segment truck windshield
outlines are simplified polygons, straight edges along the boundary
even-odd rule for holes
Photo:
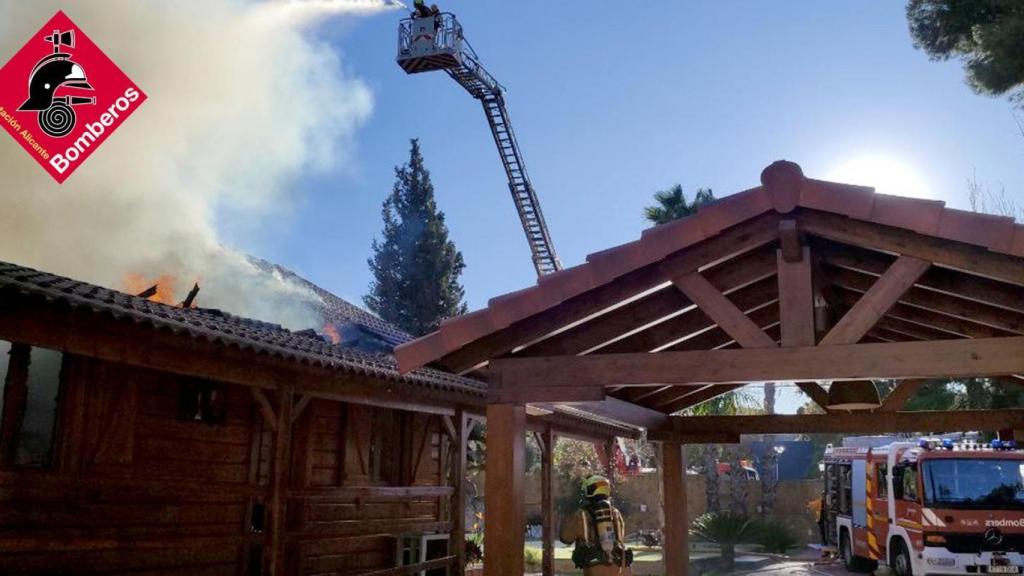
[[[942,508],[1005,508],[1024,509],[1024,461],[1005,459],[936,459],[925,462],[923,482],[925,494],[925,505]]]

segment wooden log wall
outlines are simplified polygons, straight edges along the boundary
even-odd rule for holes
[[[210,422],[185,417],[182,397],[199,393],[195,379],[80,357],[65,358],[52,466],[44,469],[0,467],[0,573],[7,575],[128,573],[145,574],[232,575],[269,574],[271,486],[274,432],[248,388],[215,384],[221,419]],[[446,486],[445,460],[448,441],[438,416],[392,411],[314,399],[301,411],[292,428],[291,458],[285,481],[284,574],[356,574],[393,568],[399,534],[450,531],[447,508],[453,489]],[[374,433],[367,425],[391,421],[390,436],[375,442],[387,449],[373,458],[391,458],[396,462],[389,478],[374,477],[368,469]],[[277,394],[268,392],[280,414]]]
[[[128,572],[172,574],[243,574],[253,553],[259,560],[264,534],[247,530],[252,506],[267,497],[261,454],[269,445],[259,415],[253,408],[247,389],[223,385],[224,422],[215,424],[181,418],[181,377],[78,357],[65,358],[52,467],[41,469],[5,468],[0,474],[0,565],[4,574],[83,574]]]
[[[404,534],[447,533],[452,528],[444,513],[454,489],[444,485],[447,479],[443,463],[446,443],[439,416],[314,399],[295,423],[291,486],[288,502],[288,572],[296,574],[354,574],[394,567],[398,537]]]

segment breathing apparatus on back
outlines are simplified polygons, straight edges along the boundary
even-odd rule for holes
[[[617,565],[624,567],[632,564],[632,552],[623,545],[622,540],[624,529],[621,515],[611,504],[611,485],[608,479],[602,476],[592,475],[584,480],[581,489],[584,507],[580,512],[585,535],[583,543],[578,543],[573,555],[574,562],[577,567],[584,568],[600,565]]]

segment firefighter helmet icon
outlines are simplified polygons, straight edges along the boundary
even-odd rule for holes
[[[60,51],[63,46],[73,49],[75,45],[74,31],[64,31],[54,30],[51,36],[47,36],[43,39],[53,45],[53,53],[41,59],[34,67],[29,78],[28,99],[19,107],[18,111],[37,111],[40,128],[47,134],[57,138],[64,137],[72,131],[76,123],[76,116],[72,107],[87,104],[95,104],[96,98],[90,97],[67,95],[56,96],[57,90],[62,87],[74,88],[92,91],[93,87],[88,82],[83,68],[71,59],[71,54]]]

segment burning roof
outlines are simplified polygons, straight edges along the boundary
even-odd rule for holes
[[[318,291],[329,295],[330,299],[325,298],[325,317],[339,326],[342,343],[338,344],[313,330],[290,331],[279,325],[234,315],[222,310],[173,306],[126,293],[0,261],[0,294],[41,297],[50,302],[58,302],[74,308],[85,308],[94,312],[170,330],[174,333],[295,361],[482,398],[486,392],[486,385],[479,381],[432,369],[419,370],[404,376],[399,374],[389,341],[410,337],[367,312],[302,280]]]

